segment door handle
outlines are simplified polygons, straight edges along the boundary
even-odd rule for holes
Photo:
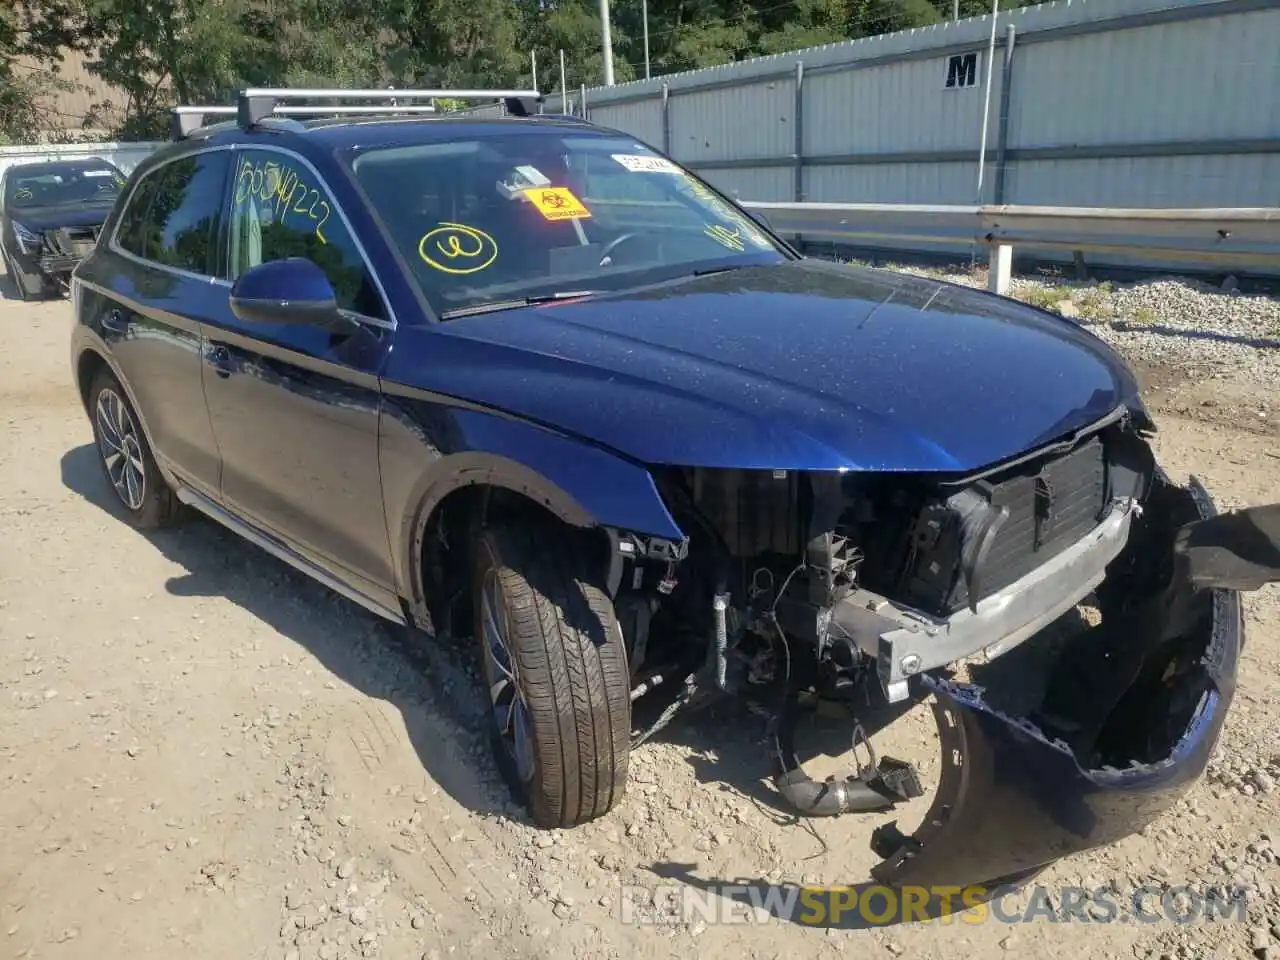
[[[216,374],[221,378],[228,378],[236,369],[236,364],[230,350],[226,346],[218,345],[212,345],[206,349],[204,355],[206,363],[213,368]]]
[[[111,309],[103,318],[103,326],[105,329],[115,333],[126,333],[128,329],[128,323],[122,312],[118,309]]]

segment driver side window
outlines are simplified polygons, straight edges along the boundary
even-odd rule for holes
[[[247,150],[237,154],[229,229],[229,279],[233,282],[248,269],[266,262],[293,257],[308,258],[323,270],[333,287],[339,308],[376,319],[386,319],[383,306],[361,255],[337,212],[333,199],[312,171],[294,156],[273,151]]]

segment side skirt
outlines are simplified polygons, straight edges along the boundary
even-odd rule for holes
[[[185,485],[178,485],[176,489],[179,500],[221,524],[233,532],[326,587],[363,607],[378,616],[398,625],[405,626],[406,620],[402,614],[374,600],[320,568],[274,537],[261,531],[225,510],[201,494]]]

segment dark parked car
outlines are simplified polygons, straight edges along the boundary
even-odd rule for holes
[[[684,705],[737,692],[777,706],[774,781],[782,797],[805,815],[888,809],[921,791],[911,766],[888,758],[850,779],[817,784],[802,772],[790,742],[803,692],[887,706],[934,694],[946,756],[935,810],[914,838],[878,829],[879,875],[890,882],[970,883],[1024,874],[1055,858],[1138,830],[1201,776],[1232,699],[1243,628],[1238,593],[1280,566],[1256,549],[1265,516],[1247,513],[1216,519],[1208,494],[1162,474],[1147,442],[1153,427],[1127,366],[1097,337],[1062,317],[985,293],[926,279],[807,259],[717,190],[630,135],[568,118],[536,116],[517,98],[504,118],[329,118],[298,122],[274,114],[287,91],[244,93],[236,120],[190,131],[136,169],[99,246],[75,271],[72,364],[109,481],[132,524],[157,527],[192,506],[384,618],[438,635],[473,633],[483,660],[497,760],[541,826],[570,826],[608,812],[625,790],[629,751]],[[1026,649],[1055,654],[1051,670],[982,688],[957,681],[949,666],[979,653],[1011,664]],[[1047,646],[1046,630],[1089,598],[1102,617]],[[632,703],[643,695],[670,700],[653,722],[633,731]],[[1253,551],[1232,568],[1233,543]]]
[[[24,163],[10,166],[0,173],[0,258],[19,296],[24,300],[44,297],[64,290],[76,265],[93,249],[103,224],[127,179],[119,169],[106,160],[95,159]]]

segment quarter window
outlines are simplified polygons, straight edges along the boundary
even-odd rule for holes
[[[237,154],[230,223],[229,278],[233,281],[252,266],[280,259],[303,256],[317,264],[326,274],[335,291],[339,307],[370,318],[385,319],[384,310],[362,256],[337,213],[335,202],[311,170],[291,155],[271,151],[249,150]]]

